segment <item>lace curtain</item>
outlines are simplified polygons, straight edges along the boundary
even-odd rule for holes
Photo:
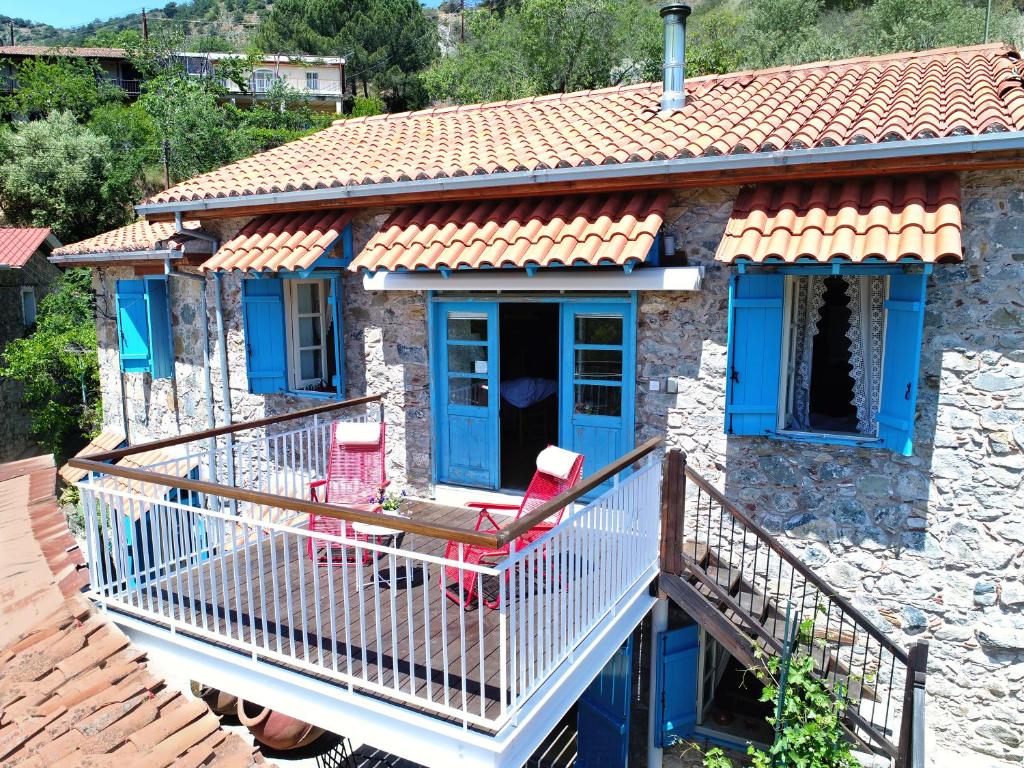
[[[793,327],[793,403],[790,423],[787,428],[806,431],[811,429],[809,410],[813,341],[818,329],[820,310],[824,303],[825,279],[819,276],[795,277],[795,292],[794,296],[795,312]]]
[[[851,376],[853,380],[853,402],[858,416],[858,431],[862,434],[874,435],[877,427],[876,417],[879,407],[880,382],[882,365],[882,351],[884,328],[884,278],[845,276],[851,314],[850,323],[847,333],[850,343]]]

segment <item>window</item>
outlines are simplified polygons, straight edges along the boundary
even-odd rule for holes
[[[334,392],[336,388],[334,381],[336,370],[334,355],[335,347],[333,313],[328,311],[331,284],[325,280],[286,280],[286,288],[289,334],[289,377],[290,389],[298,391]]]
[[[254,71],[252,75],[252,89],[254,93],[265,93],[271,90],[276,79],[276,75],[272,70],[266,69],[260,69]]]
[[[121,369],[126,372],[150,372],[154,378],[166,378],[173,374],[174,361],[167,284],[166,276],[129,280],[117,280],[116,288],[117,321]]]
[[[29,327],[35,324],[36,320],[36,297],[34,287],[27,286],[21,288],[21,299],[23,323],[25,327]]]
[[[341,326],[340,301],[335,301],[336,290],[340,291],[340,279],[281,279],[264,278],[243,281],[243,299],[248,379],[250,391],[254,393],[276,393],[288,391],[315,394],[319,393],[342,396],[344,390],[343,363],[341,359]]]
[[[311,91],[319,91],[319,73],[314,71],[305,72],[306,90]]]
[[[921,273],[849,271],[836,274],[797,270],[790,274],[754,272],[734,276],[730,288],[726,432],[737,435],[765,435],[823,442],[838,442],[883,446],[908,455],[911,451],[923,323],[926,274]]]
[[[784,431],[877,437],[877,414],[883,349],[885,280],[883,276],[813,276],[787,276],[780,408],[777,429]]]

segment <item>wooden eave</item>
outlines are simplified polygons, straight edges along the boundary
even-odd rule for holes
[[[201,220],[244,217],[264,214],[339,208],[369,208],[464,199],[501,199],[519,196],[537,196],[662,189],[685,190],[689,189],[813,179],[941,172],[1024,169],[1024,149],[990,152],[967,152],[945,155],[906,156],[820,164],[784,165],[746,169],[667,173],[660,175],[579,181],[551,182],[476,188],[472,190],[433,190],[311,201],[286,202],[188,211],[187,216]],[[146,215],[148,221],[171,221],[175,217],[172,212]]]

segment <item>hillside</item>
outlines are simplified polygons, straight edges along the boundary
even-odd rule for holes
[[[194,0],[190,2],[169,2],[161,8],[147,9],[147,20],[150,30],[173,30],[185,38],[187,48],[201,50],[242,49],[249,41],[261,19],[268,14],[273,0]],[[13,22],[16,43],[35,45],[82,45],[87,43],[100,44],[109,42],[109,38],[126,29],[142,30],[141,13],[131,13],[104,21],[95,21],[79,27],[65,29],[0,14],[4,43],[9,41],[9,24]]]

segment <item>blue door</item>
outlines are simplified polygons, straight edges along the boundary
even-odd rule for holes
[[[499,480],[498,306],[496,302],[458,302],[436,304],[435,326],[436,376],[438,416],[436,427],[438,446],[438,481],[497,489]]]
[[[658,637],[658,648],[656,693],[659,710],[658,716],[657,747],[669,746],[677,740],[692,737],[697,721],[697,689],[699,646],[698,625],[693,625],[661,633]]]
[[[632,304],[605,302],[572,303],[563,304],[561,340],[562,357],[560,399],[560,447],[584,454],[584,476],[589,475],[634,448],[635,321]],[[610,481],[595,491],[596,496],[611,487]]]
[[[626,643],[617,651],[580,698],[578,702],[578,728],[576,768],[625,768],[628,757],[632,662],[632,635]]]

